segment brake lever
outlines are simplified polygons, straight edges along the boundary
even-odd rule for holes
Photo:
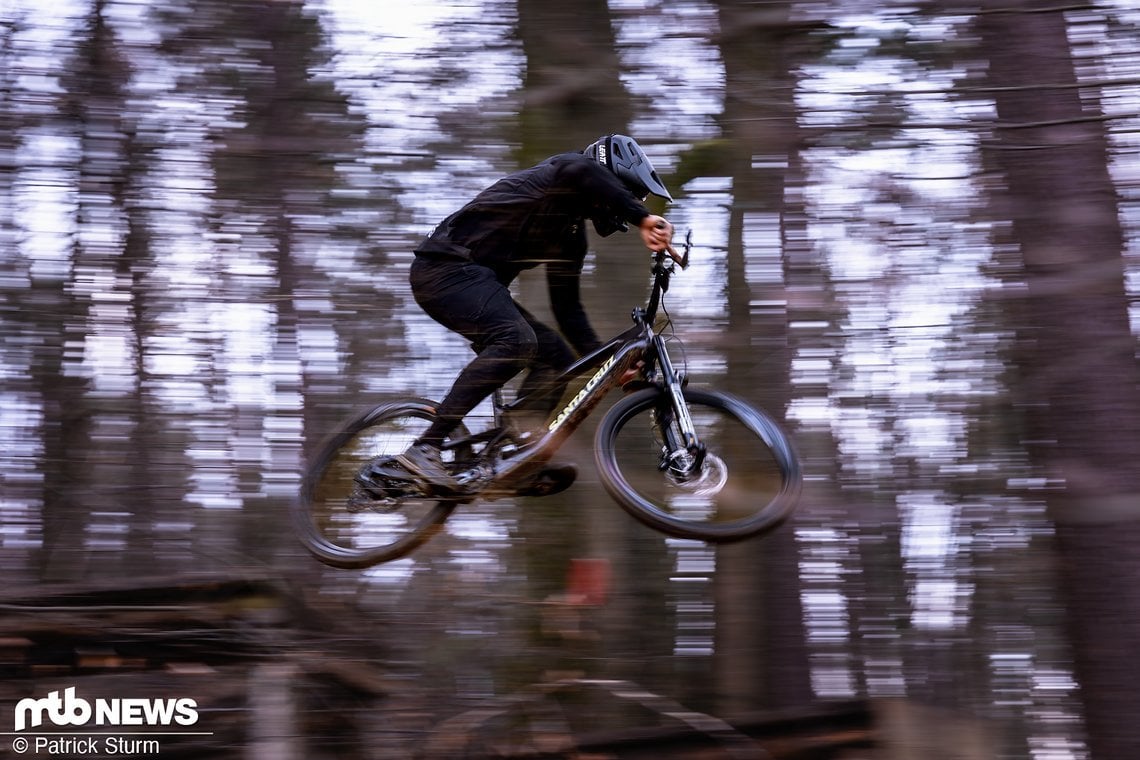
[[[681,258],[678,262],[683,271],[688,268],[690,257],[690,253],[692,246],[692,230],[690,227],[686,234],[683,251]]]
[[[669,253],[670,258],[684,270],[689,266],[689,255],[692,245],[691,237],[692,233],[691,227],[686,234],[683,253],[678,255],[674,251],[670,252],[671,249],[663,249],[655,253]],[[656,228],[663,229],[666,225],[662,223],[658,223]]]

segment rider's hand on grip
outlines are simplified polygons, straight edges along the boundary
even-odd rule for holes
[[[651,214],[643,219],[640,225],[640,231],[642,239],[647,248],[654,252],[667,251],[676,262],[681,263],[681,257],[672,246],[673,225],[663,217]]]

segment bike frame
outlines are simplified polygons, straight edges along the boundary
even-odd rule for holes
[[[480,499],[557,494],[574,480],[569,468],[548,468],[549,458],[612,390],[636,375],[639,379],[623,388],[628,394],[602,415],[595,435],[595,462],[601,484],[619,506],[651,528],[680,539],[721,543],[759,536],[779,526],[794,510],[803,476],[791,442],[769,414],[728,393],[686,388],[683,369],[673,367],[666,345],[673,333],[667,314],[659,321],[658,310],[676,264],[685,268],[690,246],[687,238],[683,256],[668,259],[663,251],[654,255],[651,293],[646,307],[632,310],[633,325],[575,364],[557,378],[579,389],[547,418],[544,428],[532,434],[518,432],[507,415],[526,410],[528,398],[503,404],[501,393],[494,394],[492,427],[472,435],[461,425],[454,439],[445,442],[458,488],[436,491],[370,444],[373,433],[387,444],[390,432],[401,438],[432,419],[437,411],[433,402],[419,398],[402,398],[367,409],[335,431],[320,448],[306,470],[292,508],[295,525],[307,549],[328,566],[360,569],[405,556],[437,533],[456,506]],[[708,450],[696,434],[689,406],[700,411],[697,422],[709,421],[710,441],[718,438],[719,419],[751,438],[739,444],[742,458],[719,454],[736,452],[736,434],[722,439],[734,452]],[[403,511],[405,498],[415,502],[406,513],[371,523],[354,522],[353,513],[369,511],[385,514]],[[768,499],[769,461],[779,470],[779,489]],[[750,476],[754,461],[763,483],[755,494]],[[358,465],[349,491],[344,490],[346,470]],[[659,478],[644,471],[654,456]],[[726,488],[733,471],[741,477]],[[347,521],[336,516],[347,509]]]
[[[661,426],[670,454],[687,453],[694,455],[698,467],[703,453],[683,396],[684,377],[674,366],[667,351],[665,338],[655,327],[660,304],[676,265],[686,269],[691,242],[687,237],[681,259],[677,262],[664,251],[655,253],[652,270],[654,278],[647,306],[635,308],[631,315],[633,325],[595,351],[581,358],[559,375],[556,386],[564,388],[587,377],[581,389],[547,419],[541,437],[516,456],[502,460],[493,480],[495,485],[506,486],[532,475],[542,468],[607,395],[618,386],[622,378],[640,362],[644,363],[643,374],[668,394],[675,424]],[[494,425],[490,430],[444,444],[448,448],[457,448],[485,440],[490,448],[506,435],[505,415],[524,406],[533,397],[527,396],[503,404],[501,391],[495,391],[492,402]]]

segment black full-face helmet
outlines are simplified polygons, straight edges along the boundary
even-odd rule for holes
[[[673,199],[658,176],[646,154],[636,141],[626,135],[612,134],[600,138],[582,152],[610,170],[639,198],[643,200],[651,193],[669,201]]]

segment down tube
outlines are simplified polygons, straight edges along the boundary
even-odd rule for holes
[[[555,436],[558,441],[563,441],[578,427],[600,402],[617,384],[620,377],[637,363],[645,353],[646,341],[637,341],[625,345],[587,381],[586,385],[559,410],[549,424],[547,436]]]

